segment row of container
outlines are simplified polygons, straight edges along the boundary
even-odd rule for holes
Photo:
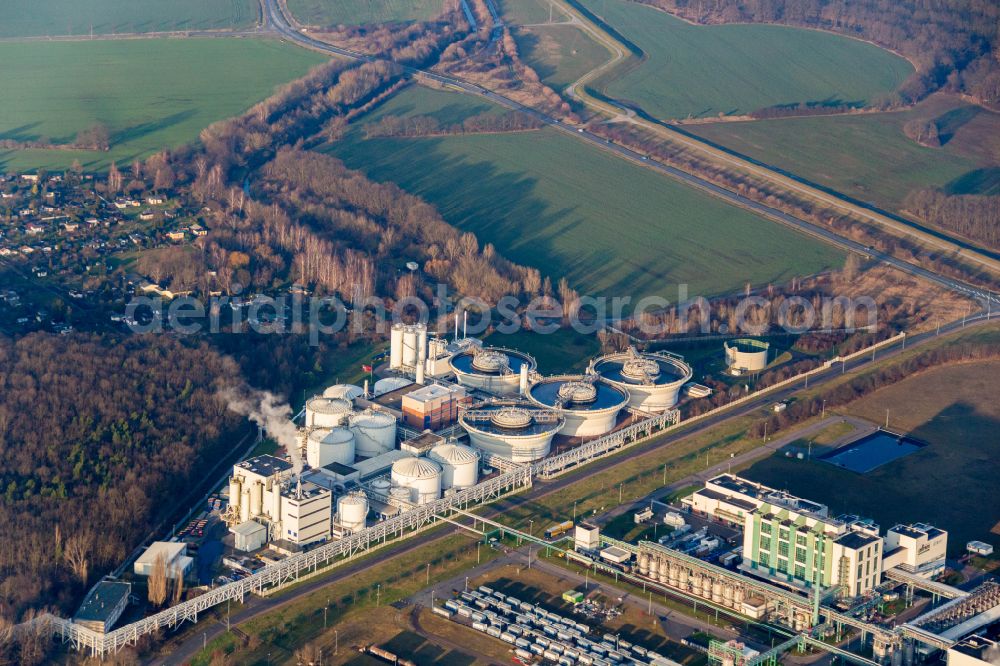
[[[566,666],[613,666],[619,664],[636,664],[640,666],[679,666],[660,654],[606,633],[601,639],[590,635],[590,627],[483,585],[478,590],[462,592],[457,599],[446,601],[444,612],[471,620],[472,628],[514,645],[517,656],[527,659],[539,657]]]

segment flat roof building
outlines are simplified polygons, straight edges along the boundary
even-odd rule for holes
[[[190,571],[194,562],[193,558],[187,555],[187,544],[183,542],[168,542],[158,541],[150,545],[139,557],[133,565],[133,570],[136,575],[143,576],[148,576],[152,575],[158,559],[162,558],[166,568],[166,574],[168,578],[181,579]]]
[[[927,578],[935,576],[944,572],[947,548],[947,532],[925,523],[917,523],[909,525],[896,525],[885,534],[885,553],[883,557],[883,569],[898,567],[903,570]]]
[[[127,606],[131,590],[131,584],[126,582],[110,581],[101,581],[87,595],[73,619],[74,623],[96,632],[107,633],[119,619]]]
[[[694,513],[721,521],[734,526],[742,526],[748,513],[765,503],[775,506],[781,506],[797,512],[806,512],[820,516],[828,516],[828,506],[795,496],[788,493],[730,474],[722,474],[708,480],[703,488],[682,499],[682,503]]]

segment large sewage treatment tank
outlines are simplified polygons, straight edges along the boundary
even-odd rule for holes
[[[478,480],[480,454],[475,450],[459,444],[446,443],[437,445],[430,450],[428,457],[438,463],[442,469],[442,488],[447,489],[453,488],[462,489],[474,486]]]
[[[692,369],[679,357],[663,353],[641,353],[631,346],[627,351],[601,356],[594,361],[593,367],[603,380],[613,385],[628,391],[630,407],[649,412],[662,412],[675,406],[678,401],[680,388],[692,378]]]
[[[459,418],[459,422],[469,435],[472,445],[481,450],[520,463],[531,462],[543,458],[550,452],[552,439],[565,425],[565,418],[558,411],[539,409],[530,403],[518,402],[482,403],[464,411]]]
[[[459,383],[470,388],[482,390],[500,396],[511,396],[519,393],[522,373],[533,373],[537,365],[532,356],[513,350],[494,347],[481,348],[475,345],[469,345],[465,350],[450,357],[449,364]]]
[[[305,407],[305,426],[331,428],[342,425],[353,412],[353,404],[348,400],[340,398],[329,398],[321,396],[316,396],[307,400]]]
[[[404,488],[409,489],[409,501],[414,504],[425,504],[440,498],[442,486],[442,470],[439,464],[426,458],[408,457],[395,461],[391,468],[391,482],[395,488]]]
[[[395,417],[388,413],[371,410],[367,410],[353,415],[350,419],[349,427],[355,438],[355,448],[357,456],[372,457],[395,449],[397,421]]]
[[[629,390],[604,381],[594,374],[547,377],[531,385],[526,396],[531,402],[543,408],[560,410],[566,420],[560,433],[568,436],[585,437],[602,435],[612,430],[616,425],[618,413],[629,403]]]

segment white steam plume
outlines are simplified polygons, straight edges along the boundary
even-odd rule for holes
[[[276,440],[278,444],[284,447],[290,456],[296,477],[301,473],[303,466],[301,455],[298,447],[297,428],[291,419],[292,409],[288,403],[268,391],[251,390],[242,392],[229,390],[223,393],[229,409],[247,417],[252,421],[265,429],[269,436]]]

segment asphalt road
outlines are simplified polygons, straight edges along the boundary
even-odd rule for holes
[[[549,127],[582,140],[631,162],[639,164],[720,198],[732,204],[847,250],[871,257],[904,272],[976,298],[989,308],[994,304],[1000,305],[1000,296],[953,278],[945,276],[881,252],[838,234],[827,228],[796,217],[777,209],[741,196],[700,177],[660,162],[632,149],[613,143],[581,127],[576,127],[482,87],[456,78],[421,69],[399,65],[404,72],[419,78],[425,78],[489,100],[499,105],[531,115]],[[315,50],[364,62],[374,62],[386,59],[335,46],[313,38],[293,28],[278,5],[278,0],[262,0],[266,24],[271,30],[292,41]]]

